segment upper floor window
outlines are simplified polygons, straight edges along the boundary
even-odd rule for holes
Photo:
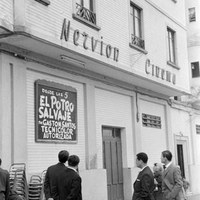
[[[171,30],[173,29],[167,28],[167,33],[168,49],[168,62],[173,65],[176,65],[176,59],[175,44],[175,31]]]
[[[76,19],[98,30],[100,29],[97,25],[96,19],[95,6],[94,1],[96,0],[75,0],[75,10],[73,16]]]
[[[144,41],[142,35],[143,35],[142,32],[142,9],[135,5],[136,4],[131,3],[130,6],[130,11],[131,25],[130,23],[131,31],[131,44],[134,45],[135,45],[143,49],[145,48]]]
[[[196,15],[195,8],[189,8],[189,22],[197,21],[196,20]]]
[[[200,62],[192,62],[191,64],[192,78],[199,77],[200,77],[199,63]]]

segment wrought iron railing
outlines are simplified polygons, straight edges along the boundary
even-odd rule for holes
[[[144,40],[138,37],[133,34],[131,34],[131,44],[135,45],[143,49],[145,49],[145,45]]]
[[[84,7],[77,3],[76,4],[76,15],[93,24],[96,25],[96,13],[92,12],[92,11]]]

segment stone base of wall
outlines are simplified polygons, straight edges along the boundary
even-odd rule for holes
[[[82,193],[83,199],[92,200],[106,200],[108,199],[107,194],[107,181],[106,170],[104,169],[96,169],[92,170],[86,170],[80,171],[80,175],[82,179]]]

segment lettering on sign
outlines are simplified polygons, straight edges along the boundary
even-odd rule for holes
[[[151,74],[151,75],[161,79],[161,80],[165,80],[165,81],[173,83],[175,86],[176,82],[176,76],[175,74],[170,72],[170,71],[163,69],[155,65],[150,62],[150,59],[147,59],[145,65],[145,70],[146,74]]]
[[[70,32],[71,28],[70,22],[69,20],[67,25],[66,19],[64,19],[62,29],[61,35],[60,39],[63,40],[63,38],[66,42],[69,41],[70,34],[72,34],[73,38],[73,43],[75,46],[79,46],[81,45],[86,50],[90,49],[92,52],[96,52],[103,56],[103,55],[114,60],[114,61],[118,62],[119,54],[119,49],[115,47],[113,47],[109,44],[105,44],[103,41],[103,37],[101,37],[101,40],[95,39],[95,38],[90,36],[85,32],[81,33],[78,29],[73,30],[73,32]]]
[[[36,122],[36,142],[64,142],[68,141],[72,142],[76,142],[77,138],[77,94],[76,89],[71,87],[51,82],[44,80],[37,80],[35,83],[35,88],[36,106],[35,110]]]

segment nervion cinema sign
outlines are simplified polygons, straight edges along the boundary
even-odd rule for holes
[[[71,26],[70,21],[66,22],[66,20],[65,18],[63,22],[62,29],[60,39],[63,40],[63,38],[66,42],[69,41],[70,35],[73,36],[73,44],[76,46],[81,46],[86,50],[90,50],[93,52],[99,53],[101,56],[105,56],[110,59],[112,59],[117,62],[118,62],[119,56],[119,49],[108,44],[104,43],[103,38],[102,36],[100,40],[95,38],[92,36],[91,36],[85,32],[82,32],[81,34],[80,30],[76,29],[75,30],[71,28]]]
[[[43,80],[37,80],[35,83],[35,118],[36,122],[35,125],[36,131],[35,136],[36,142],[76,142],[77,140],[77,94],[76,89],[71,87],[56,83]]]

